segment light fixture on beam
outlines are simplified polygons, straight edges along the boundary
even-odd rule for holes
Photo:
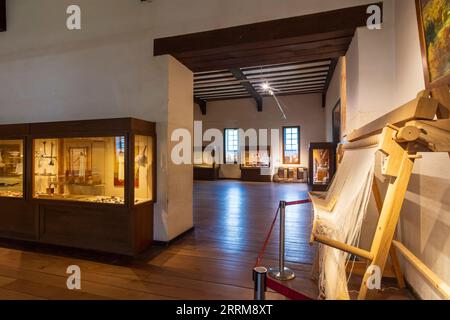
[[[282,106],[275,94],[276,91],[280,91],[270,86],[270,84],[266,81],[261,84],[262,91],[269,93],[274,99],[282,115],[283,119],[287,119],[286,115]]]

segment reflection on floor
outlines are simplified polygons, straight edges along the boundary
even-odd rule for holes
[[[6,243],[0,243],[0,299],[253,299],[253,288],[251,270],[269,227],[280,199],[293,200],[306,198],[307,186],[300,184],[244,183],[237,181],[218,181],[214,182],[196,182],[194,186],[194,199],[195,229],[168,247],[156,246],[138,259],[126,259],[52,247],[35,249],[18,244],[13,248],[4,248]],[[316,284],[308,278],[315,250],[308,245],[311,214],[309,205],[288,208],[287,212],[286,247],[288,266],[296,271],[298,278],[288,284],[312,296],[317,296]],[[79,265],[82,273],[82,289],[78,291],[69,291],[66,286],[66,268],[70,265]],[[267,248],[263,263],[268,266],[276,266],[278,225]],[[272,299],[285,299],[280,295],[270,291],[266,297]]]

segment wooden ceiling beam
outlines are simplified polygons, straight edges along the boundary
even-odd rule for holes
[[[206,115],[207,111],[207,102],[205,100],[195,97],[194,98],[194,102],[199,105],[199,107],[201,111],[202,115]]]
[[[347,48],[343,50],[332,52],[321,52],[303,56],[293,55],[289,57],[280,57],[262,56],[258,58],[252,58],[236,59],[228,60],[214,61],[207,63],[200,63],[193,65],[189,65],[183,62],[190,69],[195,72],[209,71],[214,69],[231,68],[240,68],[252,66],[258,66],[265,65],[274,64],[282,62],[286,63],[291,62],[299,63],[312,61],[313,60],[319,60],[337,58],[345,55]]]
[[[203,64],[205,65],[224,62],[232,64],[238,64],[242,67],[266,65],[265,60],[269,58],[273,60],[284,62],[288,59],[297,57],[301,59],[304,56],[310,56],[316,54],[320,54],[338,52],[341,54],[347,51],[350,43],[344,44],[333,46],[324,47],[319,49],[306,49],[290,50],[290,49],[275,51],[277,52],[261,50],[252,54],[244,55],[224,54],[220,57],[204,57],[186,58],[182,60],[175,55],[175,58],[183,62],[186,66],[194,66]],[[263,63],[250,64],[253,60],[257,61],[262,59]]]
[[[263,103],[262,98],[258,92],[252,85],[248,80],[244,73],[239,69],[237,68],[233,68],[235,69],[230,69],[230,71],[234,76],[237,80],[241,81],[242,85],[255,100],[256,101],[257,109],[258,112],[262,112],[263,108]]]
[[[322,102],[322,107],[325,108],[326,106],[326,96],[329,86],[334,74],[334,72],[338,63],[339,58],[334,58],[336,59],[332,59],[329,70],[326,82],[325,81],[324,93],[323,91]]]
[[[367,5],[358,6],[317,13],[295,17],[257,23],[227,28],[178,36],[156,39],[154,43],[154,55],[158,55],[179,53],[189,51],[196,51],[229,46],[235,46],[239,44],[243,44],[263,42],[291,38],[307,37],[316,34],[321,34],[332,33],[341,30],[354,30],[358,27],[367,25]],[[382,8],[382,2],[375,3]]]
[[[6,0],[0,0],[0,32],[3,32],[7,30],[6,19]]]

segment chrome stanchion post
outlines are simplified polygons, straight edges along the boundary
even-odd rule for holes
[[[279,268],[269,268],[269,275],[272,277],[282,281],[291,280],[295,278],[295,273],[290,269],[285,267],[285,218],[286,202],[281,200],[279,205],[280,215],[280,220],[279,243]]]
[[[254,300],[264,300],[266,299],[265,294],[266,290],[267,270],[265,267],[258,266],[253,269],[254,291]]]

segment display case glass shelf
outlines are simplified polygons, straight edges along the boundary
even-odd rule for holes
[[[0,197],[19,198],[23,198],[24,193],[23,186],[24,158],[24,141],[19,139],[13,139],[9,140],[0,140]]]

